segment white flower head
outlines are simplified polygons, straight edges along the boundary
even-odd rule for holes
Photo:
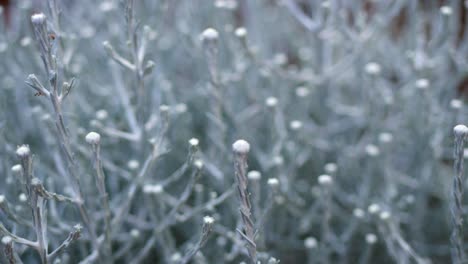
[[[376,214],[380,212],[381,210],[380,206],[378,204],[372,203],[374,204],[370,204],[368,208],[368,212],[371,214]]]
[[[0,195],[0,204],[4,203],[6,199],[4,195]]]
[[[3,236],[1,240],[2,244],[7,245],[13,242],[13,238],[10,236]]]
[[[203,221],[204,223],[210,225],[214,223],[215,219],[211,216],[204,216]]]
[[[466,125],[460,124],[458,125],[456,125],[453,130],[454,130],[455,135],[458,136],[466,136],[468,133],[468,127],[464,126]]]
[[[450,107],[454,109],[459,109],[463,107],[463,101],[458,99],[452,99],[450,102]]]
[[[204,41],[215,41],[219,38],[219,34],[218,31],[212,28],[206,28],[201,34],[201,40]]]
[[[265,102],[266,106],[270,107],[274,107],[277,106],[278,102],[278,99],[275,97],[271,96],[271,97],[266,98]]]
[[[242,38],[246,37],[247,33],[247,32],[246,28],[242,27],[240,27],[235,30],[235,35],[240,38]]]
[[[328,163],[326,164],[325,164],[324,168],[325,172],[329,174],[333,174],[337,172],[338,167],[336,163]]]
[[[86,142],[89,144],[95,145],[100,143],[100,134],[99,134],[95,132],[89,132],[85,137]]]
[[[381,220],[385,220],[384,221],[389,219],[391,216],[391,215],[389,211],[382,211],[379,216]]]
[[[377,237],[376,235],[372,233],[368,233],[367,235],[366,233],[365,239],[368,244],[372,244],[371,245],[376,243],[377,241]]]
[[[11,170],[13,171],[11,172],[18,173],[22,171],[22,166],[19,164],[15,164],[17,165],[12,166]]]
[[[35,25],[40,25],[44,24],[46,20],[46,16],[42,13],[36,13],[31,16],[31,22]]]
[[[195,159],[193,163],[196,168],[200,170],[203,168],[204,164],[204,162],[200,159]]]
[[[356,208],[353,210],[353,214],[356,218],[361,219],[365,216],[365,214],[364,210],[363,210],[360,208]]]
[[[242,139],[235,141],[232,146],[234,152],[241,154],[247,154],[250,150],[250,144],[246,141]]]
[[[22,193],[18,196],[19,201],[22,202],[26,202],[27,201],[27,197],[26,194]]]
[[[378,156],[380,153],[380,151],[378,147],[372,144],[370,144],[365,147],[365,151],[369,156],[374,157]]]
[[[190,146],[195,147],[199,145],[199,140],[196,138],[191,138],[189,141]]]
[[[317,238],[311,237],[307,237],[304,241],[304,246],[308,249],[312,249],[317,247],[318,243],[316,239]]]
[[[134,238],[138,238],[140,235],[140,231],[137,229],[133,229],[130,231],[130,235]]]
[[[95,115],[97,120],[105,120],[108,116],[108,112],[106,110],[102,109],[101,109],[97,111],[96,111]]]
[[[446,16],[450,16],[453,12],[452,8],[449,6],[444,6],[440,7],[440,10],[441,14],[445,15]]]
[[[267,184],[272,187],[277,187],[279,184],[279,182],[277,178],[270,178],[267,180]]]
[[[421,89],[427,89],[429,87],[429,83],[430,84],[428,79],[422,78],[423,79],[418,79],[415,84],[416,88]]]
[[[380,74],[381,70],[381,66],[377,63],[373,62],[369,62],[369,63],[365,65],[365,71],[370,75],[376,75]]]
[[[296,131],[302,128],[303,124],[301,121],[297,120],[294,120],[290,122],[290,126],[291,130]]]
[[[323,186],[329,186],[333,184],[333,179],[330,175],[324,174],[319,176],[318,177],[318,183]]]
[[[19,147],[18,147],[16,151],[16,155],[21,158],[24,158],[30,155],[30,149],[28,145],[23,145]]]
[[[128,160],[127,166],[130,170],[134,170],[138,169],[140,165],[138,161],[133,159],[129,161]]]
[[[257,181],[261,179],[261,173],[259,171],[253,170],[251,172],[250,170],[247,174],[248,179],[252,180],[253,181]]]
[[[159,184],[154,184],[156,185],[145,185],[143,188],[143,192],[147,194],[159,194],[163,192],[163,186]]]

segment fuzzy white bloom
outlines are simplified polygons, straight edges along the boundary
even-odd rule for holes
[[[29,37],[25,37],[20,40],[20,44],[22,47],[26,47],[30,45],[32,41],[33,40]]]
[[[235,141],[232,146],[234,152],[241,154],[247,154],[250,150],[250,144],[246,141],[242,139]]]
[[[216,0],[214,4],[215,6],[216,7],[221,9],[232,10],[236,9],[238,4],[237,3],[235,0]]]
[[[295,91],[296,96],[302,98],[308,96],[310,92],[308,88],[301,86],[299,87],[297,87]]]
[[[381,209],[379,205],[374,203],[370,205],[369,204],[368,211],[371,214],[375,214],[379,213]]]
[[[381,220],[385,220],[384,221],[389,219],[391,216],[390,212],[386,211],[382,211],[379,216]]]
[[[317,238],[311,237],[307,237],[304,241],[304,246],[308,249],[312,249],[317,247],[318,243],[316,239]]]
[[[199,140],[196,138],[192,138],[188,141],[189,143],[192,147],[195,147],[199,145]]]
[[[218,39],[219,35],[218,31],[212,28],[207,28],[202,32],[201,37],[202,41],[213,41]]]
[[[5,202],[6,199],[4,195],[0,195],[0,203],[1,205],[4,201]]]
[[[371,245],[376,243],[377,241],[377,237],[376,235],[372,233],[368,233],[367,235],[366,233],[365,239],[368,244],[372,244]]]
[[[384,132],[379,134],[378,139],[381,143],[389,143],[393,141],[393,136],[392,134],[387,132]]]
[[[336,163],[327,163],[326,165],[325,163],[324,169],[326,173],[331,174],[337,173],[336,172],[338,168]]]
[[[27,201],[27,197],[26,194],[22,193],[18,196],[19,201],[22,202],[26,202]]]
[[[143,192],[147,194],[159,194],[163,192],[163,186],[159,184],[155,184],[157,185],[145,185],[143,188]]]
[[[353,210],[353,214],[356,218],[361,219],[365,216],[365,214],[364,210],[363,210],[360,208],[356,208]]]
[[[270,178],[267,180],[267,184],[272,187],[277,187],[279,184],[279,182],[277,178]]]
[[[324,174],[319,176],[318,177],[318,183],[323,186],[329,186],[333,184],[333,179],[330,175]]]
[[[215,219],[213,217],[209,216],[204,216],[203,221],[204,223],[210,225],[214,223]]]
[[[13,171],[11,172],[18,173],[22,171],[22,166],[19,164],[15,164],[17,165],[12,166],[11,170]]]
[[[274,107],[277,106],[278,102],[278,99],[275,97],[270,97],[266,98],[265,102],[266,106],[270,107]]]
[[[464,126],[466,125],[458,124],[460,125],[456,125],[453,130],[454,130],[455,135],[458,136],[464,136],[468,134],[468,127]]]
[[[140,235],[140,231],[136,229],[132,229],[130,232],[130,235],[134,238],[138,238]]]
[[[28,145],[23,145],[19,147],[18,147],[16,151],[16,155],[21,158],[24,158],[30,155],[30,149]]]
[[[85,139],[87,143],[95,145],[95,144],[99,144],[100,142],[100,134],[99,134],[95,132],[89,132],[85,137]]]
[[[418,79],[415,84],[416,88],[421,89],[425,89],[429,87],[429,83],[430,84],[428,79],[421,78],[423,79]]]
[[[252,180],[253,181],[257,181],[261,179],[261,173],[259,171],[253,170],[251,172],[250,170],[247,174],[248,179]]]
[[[43,24],[46,20],[46,16],[42,13],[36,13],[38,14],[33,14],[31,17],[31,22],[35,25],[39,25]]]
[[[452,8],[448,6],[443,6],[441,7],[440,8],[440,12],[444,15],[448,16],[452,14],[453,12]]]
[[[138,161],[136,160],[131,160],[129,161],[128,161],[127,165],[129,169],[134,170],[138,169],[140,165]]]
[[[178,262],[182,259],[182,255],[178,252],[174,253],[171,257],[171,261],[174,262]]]
[[[459,109],[463,107],[463,101],[462,101],[458,99],[452,99],[450,102],[450,104],[451,108],[455,109]]]
[[[164,105],[160,105],[159,109],[161,113],[165,113],[169,111],[170,110],[169,106],[162,104]]]
[[[2,244],[7,245],[13,242],[13,238],[9,236],[3,236],[1,240]]]
[[[372,144],[370,144],[365,147],[365,151],[369,156],[374,157],[378,156],[380,153],[380,151],[378,147]]]
[[[203,168],[204,164],[204,162],[200,159],[196,159],[193,163],[196,168],[200,170],[201,169]]]
[[[247,32],[246,28],[242,27],[240,27],[235,30],[235,35],[240,38],[242,38],[246,37],[247,33]]]
[[[371,62],[365,65],[365,71],[370,75],[378,75],[381,71],[381,67],[378,63],[372,62]]]
[[[105,120],[108,116],[108,112],[106,110],[102,109],[101,109],[97,111],[96,110],[95,117],[96,115],[96,119],[101,120]]]
[[[302,128],[303,124],[301,121],[298,120],[294,120],[290,122],[290,128],[295,131],[296,130],[298,130]]]

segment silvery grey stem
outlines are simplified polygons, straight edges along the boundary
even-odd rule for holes
[[[455,174],[453,179],[452,196],[450,207],[452,215],[452,220],[453,228],[451,236],[451,245],[452,243],[451,251],[453,263],[458,264],[464,263],[465,259],[465,255],[463,245],[463,194],[464,190],[463,186],[464,182],[463,159],[464,149],[464,143],[466,136],[468,133],[468,128],[463,125],[456,125],[454,129],[455,140],[454,145],[454,168]]]
[[[251,216],[251,207],[249,195],[247,188],[248,183],[247,174],[247,155],[250,149],[249,143],[244,140],[237,140],[233,145],[233,149],[235,157],[235,176],[237,183],[239,197],[240,207],[239,209],[240,211],[243,224],[243,231],[237,230],[239,232],[246,242],[246,246],[252,263],[255,264],[257,263],[257,253],[255,241],[255,231],[254,224],[253,220]]]

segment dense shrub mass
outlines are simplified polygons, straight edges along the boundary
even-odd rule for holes
[[[464,97],[468,89],[468,34],[466,4],[461,0],[444,1],[370,0],[214,0],[82,0],[2,1],[0,45],[0,207],[1,263],[287,263],[463,263],[465,259],[463,218],[465,213],[463,159],[468,120]]]

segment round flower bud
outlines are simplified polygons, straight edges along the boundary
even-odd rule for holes
[[[429,84],[429,80],[422,78],[423,79],[418,79],[415,84],[416,88],[420,89],[424,89],[428,88],[430,83]]]
[[[215,219],[213,217],[209,216],[204,216],[203,221],[205,224],[209,224],[209,225],[214,223]]]
[[[278,99],[275,97],[269,97],[265,100],[265,104],[269,107],[275,107],[278,103]]]
[[[441,9],[440,10],[441,14],[446,15],[444,16],[448,16],[451,15],[453,13],[452,8],[448,6],[443,6],[439,8]]]
[[[365,65],[365,71],[370,75],[378,75],[381,71],[381,66],[378,64],[374,62],[371,62]]]
[[[296,96],[302,98],[308,96],[310,92],[308,88],[301,86],[299,87],[297,87],[295,91]]]
[[[248,179],[253,180],[251,181],[256,181],[261,179],[261,173],[259,171],[253,170],[251,172],[250,170],[247,174]]]
[[[377,237],[376,235],[372,233],[368,233],[367,235],[366,233],[365,239],[368,244],[372,244],[371,245],[376,243],[377,241]]]
[[[385,220],[384,221],[389,219],[391,215],[390,212],[386,211],[382,211],[379,216],[381,220]]]
[[[137,160],[131,160],[129,161],[128,161],[127,165],[129,169],[134,170],[138,169],[140,164],[139,163]]]
[[[316,239],[317,238],[311,237],[307,237],[304,241],[304,246],[308,249],[312,249],[317,247],[318,243]]]
[[[11,170],[13,171],[11,172],[18,173],[22,171],[22,166],[19,164],[15,164],[17,165],[12,166]]]
[[[95,132],[89,132],[86,136],[85,138],[86,142],[90,144],[95,145],[100,143],[100,134],[99,134]]]
[[[212,28],[207,28],[202,32],[201,37],[202,41],[214,41],[218,39],[219,35],[218,31]]]
[[[270,178],[267,180],[267,184],[272,187],[277,187],[279,184],[279,182],[277,178]]]
[[[16,151],[16,155],[21,158],[24,158],[30,155],[30,149],[28,145],[23,145],[19,147],[18,147]]]
[[[36,13],[38,14],[33,14],[31,17],[31,22],[35,25],[40,25],[44,24],[46,20],[46,16],[42,13]]]
[[[455,135],[458,136],[464,136],[468,134],[468,127],[464,126],[466,125],[458,124],[460,125],[456,125],[453,130],[454,130]]]
[[[335,173],[336,172],[338,168],[336,163],[327,163],[326,165],[325,163],[324,169],[326,173],[331,174]]]
[[[297,120],[294,120],[290,122],[290,126],[291,130],[295,130],[294,131],[301,129],[299,128],[302,128],[303,125],[301,121]]]
[[[365,151],[369,156],[374,157],[378,156],[380,153],[379,148],[376,146],[372,144],[370,144],[365,147]]]
[[[359,208],[355,208],[353,211],[353,214],[356,218],[361,219],[363,218],[365,214],[364,210],[363,210]]]
[[[463,104],[463,102],[461,100],[457,99],[452,99],[450,102],[450,107],[454,109],[458,109],[462,108]]]
[[[332,185],[333,181],[332,177],[329,175],[323,174],[325,175],[322,175],[318,176],[318,183],[323,186],[328,186]]]
[[[196,138],[192,138],[189,140],[189,144],[193,147],[195,147],[199,145],[199,140]]]
[[[202,160],[198,159],[196,159],[193,163],[196,168],[200,170],[201,169],[203,168],[204,164],[204,162]]]
[[[242,38],[246,37],[247,33],[247,32],[246,28],[242,27],[240,27],[235,30],[235,35],[240,38]]]
[[[387,132],[384,132],[379,134],[378,139],[381,143],[389,143],[393,141],[393,136],[392,134]]]
[[[374,203],[370,205],[369,204],[368,211],[371,214],[377,214],[381,210],[379,205]]]
[[[98,110],[95,115],[96,115],[96,119],[101,120],[105,120],[108,116],[108,112],[106,110],[102,109],[100,110]]]
[[[2,244],[7,245],[13,242],[13,238],[9,236],[3,236],[1,240]]]
[[[232,147],[234,151],[235,152],[241,154],[246,154],[249,152],[250,148],[250,144],[246,141],[242,139],[235,141]]]

